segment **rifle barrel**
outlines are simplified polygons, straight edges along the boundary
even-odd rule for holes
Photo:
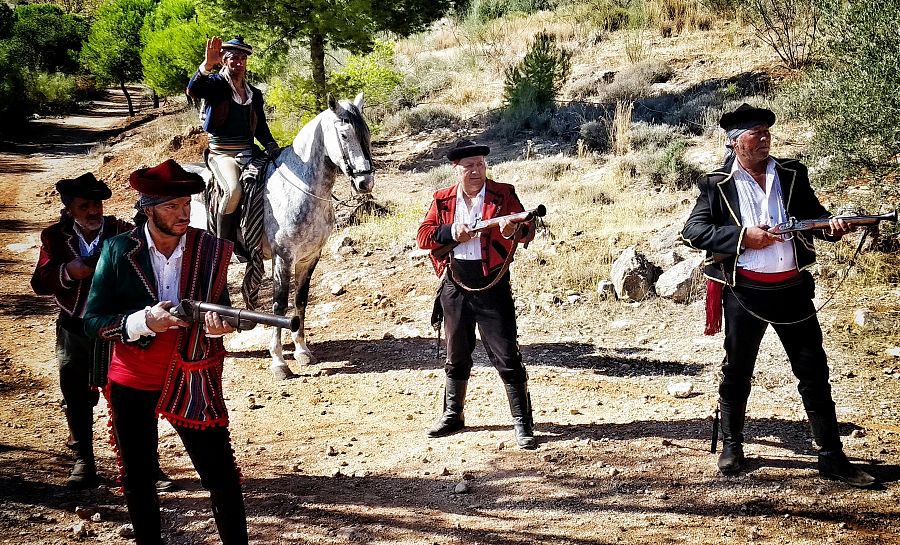
[[[292,332],[299,330],[300,324],[300,319],[296,316],[292,317],[280,316],[273,314],[258,312],[209,303],[197,302],[195,304],[198,312],[216,312],[222,316],[233,318],[239,323],[245,321],[282,328],[288,329]]]

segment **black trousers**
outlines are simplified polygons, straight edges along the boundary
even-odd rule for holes
[[[93,459],[93,407],[98,403],[99,393],[90,387],[89,376],[92,363],[93,343],[84,333],[83,322],[80,318],[74,318],[61,313],[58,318],[56,328],[56,353],[59,365],[60,388],[66,408],[66,416],[70,434],[69,445],[82,459]]]
[[[733,289],[726,287],[723,292],[726,359],[722,367],[722,381],[719,388],[720,399],[731,404],[744,404],[749,396],[752,376],[761,341],[769,324],[760,318],[775,322],[791,322],[812,315],[812,317],[794,324],[772,324],[787,354],[793,373],[798,380],[798,389],[807,413],[826,415],[830,421],[835,413],[829,380],[829,373],[821,328],[816,316],[813,300],[814,284],[810,274],[803,271],[799,280],[781,285],[765,285],[741,280]],[[826,448],[833,445],[819,445]]]
[[[122,465],[122,481],[127,505],[138,545],[158,545],[162,543],[159,501],[155,485],[158,473],[158,440],[156,408],[161,392],[139,390],[110,383],[110,401],[114,431]],[[245,509],[240,482],[240,475],[235,462],[228,429],[224,427],[197,429],[174,426],[201,479],[201,484],[209,491],[214,515],[223,545],[246,545],[248,541]]]
[[[515,310],[508,273],[494,287],[484,292],[469,293],[459,287],[447,276],[442,284],[439,297],[443,312],[448,354],[445,369],[448,378],[463,381],[468,380],[473,366],[472,354],[476,346],[475,328],[478,327],[489,360],[498,371],[503,382],[509,384],[521,384],[528,380],[517,341],[517,331]],[[492,278],[483,276],[480,261],[469,261],[453,260],[453,266],[459,280],[470,287],[486,286]]]

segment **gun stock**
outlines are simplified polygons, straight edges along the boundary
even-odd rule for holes
[[[518,223],[530,221],[536,217],[544,217],[546,214],[546,208],[542,203],[534,209],[517,213],[484,220],[480,220],[473,225],[472,230],[479,233],[499,226],[501,220],[508,220],[514,223]],[[460,242],[454,242],[440,247],[431,251],[431,254],[436,258],[441,259],[450,253]]]
[[[194,322],[202,319],[202,313],[209,312],[216,312],[229,324],[237,330],[247,330],[252,329],[258,324],[268,325],[276,327],[288,329],[293,332],[297,331],[300,326],[300,319],[296,316],[290,318],[273,314],[259,312],[185,299],[179,305],[170,309],[170,313],[179,318],[187,321]]]
[[[784,234],[792,232],[825,229],[829,228],[829,222],[830,218],[825,218],[806,220],[799,220],[792,218],[788,221],[777,225],[768,230],[774,234]],[[897,222],[897,211],[880,215],[848,216],[839,217],[852,227],[874,225],[884,221]]]

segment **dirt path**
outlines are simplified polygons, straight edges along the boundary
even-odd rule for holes
[[[372,543],[497,544],[728,543],[855,544],[900,543],[895,522],[898,512],[900,381],[831,345],[834,387],[848,452],[888,482],[882,491],[857,491],[819,478],[799,399],[777,340],[768,335],[761,352],[750,407],[749,472],[734,478],[720,478],[707,451],[721,339],[699,337],[702,306],[683,307],[660,301],[630,306],[609,303],[536,305],[521,293],[520,339],[529,369],[540,447],[531,453],[515,449],[502,385],[480,349],[467,400],[468,432],[433,441],[423,435],[437,414],[443,377],[427,322],[435,280],[423,262],[393,248],[339,257],[327,254],[318,268],[309,320],[309,340],[321,363],[301,369],[298,379],[277,383],[268,378],[265,330],[234,337],[225,377],[236,457],[243,470],[252,544],[319,544]],[[0,329],[5,333],[0,349],[0,543],[58,544],[85,541],[127,544],[115,531],[127,518],[121,497],[111,491],[114,463],[110,449],[99,448],[99,465],[108,482],[96,490],[74,493],[63,488],[69,465],[53,351],[55,309],[50,301],[33,296],[27,284],[37,254],[38,232],[55,218],[59,205],[49,191],[57,179],[97,167],[98,159],[83,154],[122,119],[101,113],[99,106],[91,114],[51,121],[30,141],[0,156],[0,266]],[[173,430],[162,424],[161,463],[186,489],[162,497],[164,524],[169,544],[218,543],[206,498]],[[99,508],[100,522],[86,522],[87,538],[73,537],[76,506]],[[406,177],[391,171],[380,174],[378,192],[410,190]],[[673,381],[691,381],[697,394],[685,399],[670,397],[665,388]],[[106,428],[102,401],[94,431],[101,436]],[[328,285],[340,278],[347,292],[334,297]],[[454,487],[465,480],[469,491],[456,494]]]

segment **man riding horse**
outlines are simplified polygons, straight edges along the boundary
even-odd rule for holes
[[[209,147],[208,164],[218,187],[217,206],[211,210],[216,218],[208,224],[218,237],[237,241],[236,227],[239,219],[237,212],[242,196],[241,180],[245,170],[252,169],[251,160],[260,155],[254,143],[254,137],[264,146],[267,154],[271,157],[277,156],[280,150],[267,125],[261,91],[246,81],[246,65],[248,56],[252,53],[252,47],[239,36],[224,43],[218,36],[207,40],[205,58],[188,84],[187,90],[188,96],[205,101],[202,113],[202,128],[209,133]],[[218,64],[222,67],[219,73],[211,73]]]

